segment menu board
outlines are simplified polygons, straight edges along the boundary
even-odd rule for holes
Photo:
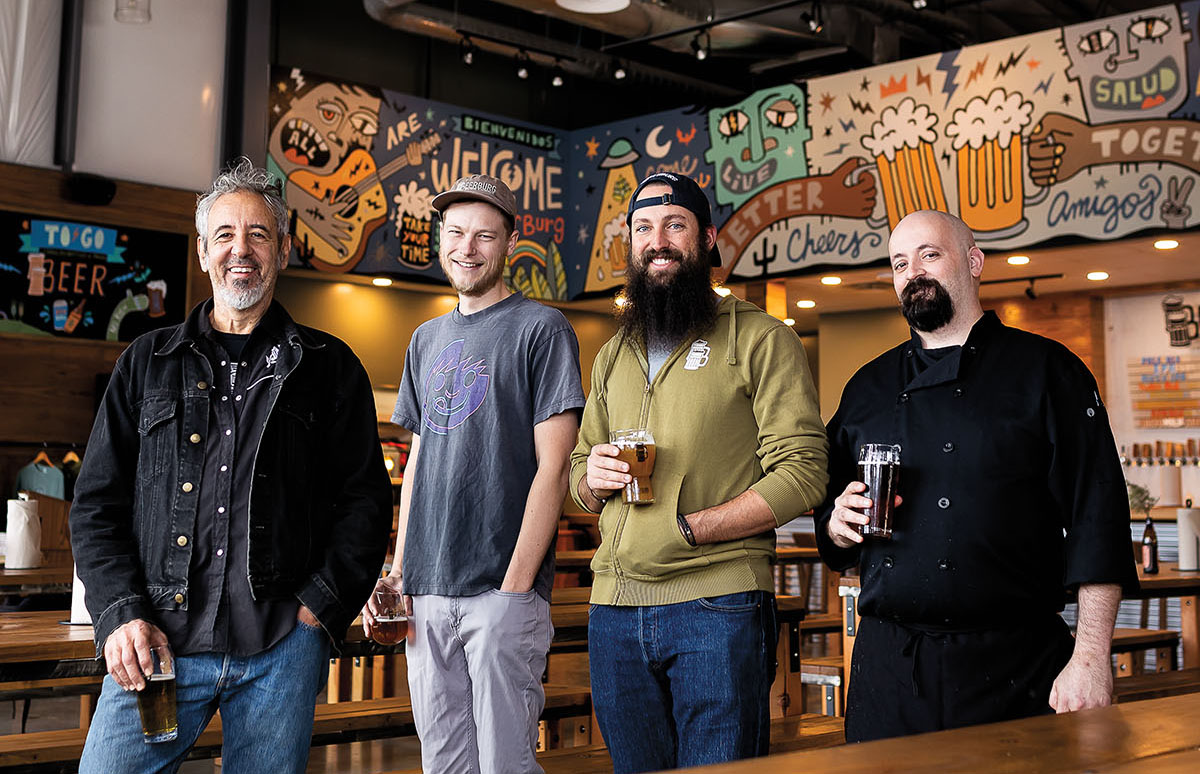
[[[146,331],[183,321],[189,235],[65,220],[0,210],[0,333],[35,334],[69,338],[127,341]]]
[[[1130,359],[1127,367],[1135,428],[1181,428],[1200,427],[1200,355],[1146,355]]]

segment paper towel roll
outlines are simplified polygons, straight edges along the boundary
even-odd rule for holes
[[[1193,571],[1200,570],[1200,509],[1190,508],[1179,508],[1177,512],[1179,570],[1184,571]]]
[[[36,501],[8,500],[7,514],[8,522],[8,540],[6,552],[5,566],[10,569],[30,569],[39,567],[42,561],[41,544],[41,524]]]
[[[1179,506],[1183,505],[1182,497],[1181,468],[1175,465],[1169,464],[1160,467],[1158,486],[1157,491],[1159,505],[1168,506]]]

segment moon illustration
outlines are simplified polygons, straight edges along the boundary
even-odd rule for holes
[[[658,136],[664,125],[658,125],[651,130],[647,135],[645,141],[645,146],[647,155],[656,159],[660,159],[666,156],[670,151],[672,143],[671,140],[662,145],[658,141]]]

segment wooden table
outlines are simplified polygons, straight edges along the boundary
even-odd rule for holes
[[[64,567],[43,567],[32,569],[10,569],[6,567],[0,567],[0,594],[16,594],[21,596],[52,593],[70,593],[72,588],[73,574],[71,565]]]
[[[796,772],[819,772],[823,774],[926,774],[930,772],[962,772],[1066,774],[1093,772],[1100,774],[1163,774],[1167,772],[1194,772],[1200,770],[1200,693],[1057,715],[1052,715],[860,744],[769,756],[758,759],[684,770],[696,774],[792,774]]]
[[[1160,565],[1159,573],[1148,575],[1138,568],[1140,591],[1136,594],[1125,595],[1127,599],[1180,597],[1181,635],[1184,668],[1200,667],[1200,592],[1200,571],[1179,571],[1177,563]]]

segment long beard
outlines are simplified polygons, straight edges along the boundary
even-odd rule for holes
[[[655,338],[677,343],[692,334],[706,330],[716,321],[718,298],[712,289],[707,255],[702,261],[694,250],[688,253],[669,248],[661,251],[645,250],[639,259],[631,262],[627,272],[624,290],[625,304],[618,313],[618,321],[624,334],[645,342]],[[650,275],[649,262],[656,257],[670,257],[679,262],[672,276],[660,280]]]
[[[920,332],[933,332],[945,326],[952,320],[954,313],[953,302],[946,288],[934,279],[927,277],[919,277],[907,283],[901,294],[901,311],[911,327]]]

